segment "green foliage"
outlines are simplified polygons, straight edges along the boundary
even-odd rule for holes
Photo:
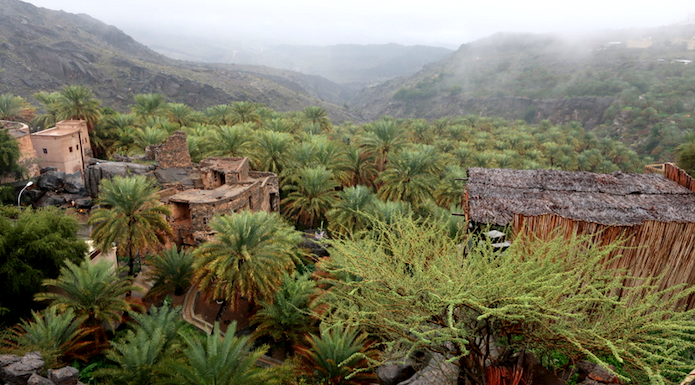
[[[115,367],[102,368],[96,371],[95,377],[108,379],[118,384],[130,384],[145,385],[159,383],[162,374],[158,370],[164,361],[171,360],[181,343],[179,335],[185,323],[181,318],[180,311],[166,306],[158,309],[153,307],[147,314],[134,314],[133,317],[137,323],[132,330],[128,330],[125,335],[118,340],[110,342],[111,348],[105,352],[106,358],[115,363]]]
[[[25,170],[18,162],[21,154],[17,141],[4,129],[0,129],[0,177],[7,176],[12,176],[18,179],[21,177]]]
[[[79,341],[84,337],[86,330],[80,327],[86,317],[77,317],[71,308],[60,314],[55,307],[49,307],[42,313],[32,312],[32,320],[24,320],[13,328],[2,344],[7,347],[15,354],[21,355],[31,351],[40,351],[47,367],[57,367],[59,362],[67,364],[76,358],[81,358],[76,351],[85,343]]]
[[[19,96],[15,96],[11,94],[0,94],[0,120],[30,122],[33,118],[36,110],[23,98]]]
[[[654,279],[647,279],[641,286],[629,288],[623,286],[626,276],[609,269],[596,269],[617,245],[604,247],[590,246],[585,238],[565,240],[559,237],[548,241],[518,238],[505,253],[496,253],[490,244],[471,239],[466,255],[458,242],[442,236],[442,225],[431,220],[417,221],[407,217],[398,217],[389,224],[378,223],[375,230],[349,239],[332,241],[331,259],[323,261],[316,267],[336,277],[351,275],[361,279],[348,281],[330,277],[324,282],[332,287],[322,300],[332,308],[326,314],[325,324],[353,324],[366,329],[380,338],[386,350],[414,352],[421,349],[442,353],[459,363],[461,376],[480,384],[493,339],[499,350],[501,361],[520,351],[559,352],[574,361],[587,358],[607,366],[600,356],[611,356],[623,363],[630,378],[644,372],[653,384],[664,384],[664,375],[671,373],[686,374],[692,368],[680,356],[693,345],[693,310],[683,311],[673,306],[679,299],[688,297],[695,289],[676,287],[661,291],[656,288]]]
[[[297,247],[301,240],[301,235],[285,222],[277,213],[253,212],[245,210],[228,216],[216,216],[211,220],[210,226],[216,233],[212,241],[202,244],[195,252],[196,279],[201,290],[210,293],[214,299],[223,299],[235,305],[236,300],[240,295],[256,301],[271,301],[275,293],[282,285],[282,272],[291,272],[294,268],[297,257]]]
[[[299,373],[307,376],[312,379],[312,383],[321,384],[335,384],[348,385],[371,384],[377,380],[377,376],[369,370],[369,366],[373,363],[377,355],[376,351],[371,350],[373,342],[369,341],[367,333],[360,332],[357,328],[344,328],[339,326],[327,327],[322,326],[320,335],[311,334],[305,337],[305,345],[297,348],[296,353],[300,360]]]
[[[37,304],[32,301],[34,294],[40,291],[43,280],[57,277],[61,266],[66,260],[79,261],[88,249],[85,242],[77,238],[77,221],[54,208],[35,210],[27,209],[21,212],[14,222],[0,216],[0,292],[5,293],[0,299],[0,306],[9,309],[8,313],[2,315],[2,323],[12,324],[29,315],[31,309],[37,308]]]
[[[39,301],[50,300],[52,305],[61,310],[73,310],[76,316],[85,318],[84,324],[90,327],[102,328],[104,324],[114,328],[120,321],[123,313],[132,311],[133,306],[122,296],[134,290],[141,290],[140,288],[132,285],[129,279],[120,276],[113,265],[107,260],[103,259],[93,263],[86,256],[79,265],[69,261],[65,261],[65,265],[60,269],[60,274],[57,279],[45,279],[42,285],[51,287],[55,290],[36,294],[35,299]]]
[[[202,335],[198,333],[181,333],[185,344],[182,353],[183,359],[172,359],[163,363],[160,370],[162,374],[161,383],[165,384],[188,385],[215,385],[219,384],[240,385],[252,385],[273,384],[277,383],[277,379],[272,370],[264,369],[256,366],[256,362],[265,352],[267,348],[252,349],[249,337],[236,337],[236,321],[228,326],[227,332],[223,337],[218,324],[215,324],[212,334]]]
[[[297,222],[313,228],[324,218],[324,214],[337,202],[337,193],[335,190],[338,184],[333,177],[332,173],[323,166],[318,166],[310,168],[302,168],[295,174],[290,177],[290,182],[282,189],[289,193],[282,203],[284,213]]]
[[[292,354],[293,345],[297,345],[304,335],[317,329],[311,314],[311,301],[318,293],[315,282],[309,274],[299,274],[295,273],[291,275],[284,273],[282,284],[279,290],[275,293],[273,302],[260,302],[261,309],[252,317],[252,324],[259,324],[254,333],[254,337],[269,336],[275,341],[283,344],[287,354]]]
[[[55,116],[58,121],[63,120],[85,120],[90,131],[94,128],[101,116],[100,101],[94,98],[94,95],[90,89],[85,86],[79,86],[69,85],[62,88],[54,103],[50,108],[56,112]]]
[[[157,189],[152,181],[141,175],[125,177],[117,176],[112,179],[103,179],[100,188],[98,203],[104,207],[94,210],[88,221],[93,225],[92,237],[97,245],[103,250],[110,250],[113,243],[117,244],[119,255],[123,255],[128,258],[129,266],[129,275],[135,276],[135,253],[143,248],[162,244],[161,235],[171,233],[170,227],[164,216],[171,215],[170,207],[160,205]]]
[[[687,142],[680,145],[676,148],[677,160],[677,165],[691,176],[695,175],[695,140],[691,140]]]
[[[186,249],[177,250],[175,245],[147,259],[146,262],[150,268],[147,274],[148,279],[153,282],[153,286],[148,292],[147,296],[158,296],[171,293],[177,296],[183,295],[190,286],[192,282],[194,271],[193,267],[194,257],[192,252]]]

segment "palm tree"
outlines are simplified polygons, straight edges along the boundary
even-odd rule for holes
[[[251,139],[253,134],[252,128],[245,124],[238,124],[231,127],[227,126],[222,126],[218,129],[213,129],[208,132],[207,140],[209,149],[208,156],[220,156],[231,157],[244,156],[250,152],[252,143]]]
[[[162,116],[167,112],[166,107],[166,102],[161,94],[139,94],[134,96],[135,103],[131,108],[132,113],[142,120],[146,119],[147,117]]]
[[[118,250],[122,251],[128,259],[129,271],[129,276],[135,277],[135,253],[146,247],[151,247],[162,243],[162,235],[171,233],[171,229],[164,215],[171,215],[170,207],[161,205],[158,196],[158,189],[154,186],[153,182],[143,175],[128,177],[115,176],[112,180],[102,179],[98,200],[99,205],[105,206],[94,211],[89,219],[88,223],[94,225],[91,236],[97,245],[103,250],[109,250],[115,242],[118,246]]]
[[[439,167],[438,160],[436,156],[429,152],[413,150],[405,150],[392,157],[389,166],[380,176],[376,181],[382,185],[377,193],[378,197],[385,200],[398,200],[411,203],[416,208],[427,200],[433,198],[433,190],[437,183],[437,178],[434,173]]]
[[[378,174],[374,164],[375,158],[370,152],[363,150],[355,146],[348,146],[345,157],[346,159],[344,167],[349,179],[347,185],[352,186],[361,185],[373,187]]]
[[[457,165],[449,165],[444,172],[444,177],[436,188],[434,192],[435,201],[437,205],[444,208],[448,208],[452,206],[461,204],[465,185],[465,181],[460,180],[466,177],[466,171]]]
[[[274,173],[280,175],[289,161],[290,157],[290,150],[294,142],[291,135],[283,132],[267,131],[261,131],[256,139],[254,149],[250,155],[258,170],[269,171]]]
[[[134,144],[143,151],[149,146],[158,144],[164,142],[168,138],[169,134],[166,130],[160,128],[147,126],[143,128],[136,128],[134,135]]]
[[[100,369],[95,373],[95,377],[107,378],[118,383],[140,385],[155,384],[163,376],[159,370],[163,361],[172,359],[175,351],[179,349],[180,341],[179,333],[183,330],[186,324],[181,317],[181,312],[177,309],[172,309],[167,306],[159,308],[153,307],[145,314],[132,314],[136,322],[132,330],[128,330],[125,336],[117,341],[111,341],[111,348],[104,354],[109,360],[117,363],[116,367]]]
[[[328,211],[326,215],[329,220],[329,229],[334,232],[351,234],[366,227],[370,223],[369,213],[373,211],[373,207],[377,199],[370,189],[364,186],[359,185],[346,188],[337,195],[339,199],[333,207]]]
[[[296,353],[300,360],[299,373],[308,376],[321,383],[331,384],[352,385],[372,384],[377,381],[376,375],[366,370],[370,365],[370,360],[374,360],[377,356],[377,351],[370,349],[373,343],[369,341],[367,333],[360,333],[357,329],[332,327],[323,329],[319,336],[311,334],[305,338],[305,345],[297,348]]]
[[[32,121],[32,126],[40,130],[49,128],[55,126],[56,122],[58,121],[57,116],[58,115],[57,104],[60,94],[56,92],[49,93],[42,91],[32,95],[42,104],[42,108],[47,112],[37,115]]]
[[[228,326],[227,332],[223,338],[217,322],[215,325],[211,335],[204,336],[199,333],[181,333],[185,343],[183,351],[184,361],[172,360],[166,362],[162,365],[161,372],[166,376],[159,381],[165,384],[188,385],[257,385],[278,383],[273,371],[259,367],[255,364],[268,349],[264,347],[252,350],[249,336],[241,337],[236,337],[236,321]]]
[[[232,114],[232,124],[249,123],[254,123],[258,127],[260,127],[261,121],[261,117],[257,110],[256,104],[249,102],[245,102],[236,102],[231,104]]]
[[[311,166],[321,165],[325,166],[327,170],[331,171],[335,180],[347,184],[349,180],[349,176],[345,171],[347,161],[343,144],[337,141],[333,141],[323,136],[318,136],[311,139],[315,149],[315,162]]]
[[[310,123],[318,125],[322,131],[329,131],[331,127],[331,123],[328,117],[325,109],[317,106],[306,107],[303,111],[303,115],[306,121]]]
[[[261,302],[262,309],[257,312],[251,319],[252,323],[259,325],[254,332],[255,337],[269,336],[279,343],[284,343],[286,354],[292,354],[294,345],[298,344],[303,335],[313,331],[316,327],[311,315],[311,301],[318,292],[315,282],[308,273],[300,275],[296,273],[290,275],[284,273],[282,287],[275,295],[273,303]]]
[[[79,120],[85,120],[90,134],[101,116],[100,101],[94,98],[92,91],[87,86],[66,86],[59,92],[59,96],[55,103],[55,108],[57,112],[56,117],[59,120],[66,120],[70,119]]]
[[[336,204],[338,198],[335,189],[339,185],[333,178],[333,174],[323,166],[308,168],[303,168],[290,177],[290,184],[286,185],[283,189],[289,192],[287,196],[283,201],[284,210],[285,214],[294,219],[296,223],[301,223],[307,226],[314,227],[323,216],[328,209]]]
[[[190,286],[193,279],[194,271],[193,266],[194,258],[191,252],[183,249],[179,250],[173,246],[150,258],[145,262],[151,267],[147,274],[149,280],[155,283],[146,295],[151,296],[158,296],[168,293],[172,293],[177,296],[183,295]]]
[[[61,269],[58,278],[44,280],[43,286],[50,286],[55,288],[49,292],[37,293],[34,298],[38,301],[49,300],[58,310],[65,311],[72,309],[77,317],[85,318],[83,325],[97,331],[95,349],[99,350],[105,341],[105,335],[104,324],[113,327],[121,321],[122,313],[132,311],[133,306],[124,296],[134,290],[142,290],[138,287],[134,286],[128,278],[120,277],[118,272],[108,261],[103,259],[93,263],[86,257],[79,265],[67,260]]]
[[[42,357],[48,366],[55,367],[59,361],[68,363],[77,358],[81,358],[77,352],[84,344],[81,340],[89,330],[81,327],[86,317],[76,317],[73,309],[68,309],[62,313],[57,311],[57,307],[49,307],[41,313],[32,311],[32,321],[24,320],[9,331],[9,334],[2,344],[18,351],[30,351],[37,350],[42,353]]]
[[[0,94],[0,120],[2,120],[30,122],[34,116],[36,109],[31,106],[24,98],[10,94]]]
[[[164,348],[166,341],[161,330],[157,329],[151,333],[135,332],[128,330],[125,335],[118,340],[110,342],[111,346],[104,354],[109,361],[116,363],[115,367],[100,368],[94,373],[94,377],[109,379],[112,383],[132,385],[151,385],[159,383],[162,374],[157,370],[164,360],[169,359],[173,355],[173,351]]]
[[[397,151],[406,144],[406,133],[394,120],[388,119],[382,119],[371,124],[365,136],[362,140],[364,146],[376,155],[376,165],[379,172],[383,171],[387,162],[389,153]]]
[[[169,120],[180,127],[184,127],[189,126],[195,123],[199,120],[199,114],[192,108],[184,104],[180,103],[170,103],[167,107]]]
[[[229,303],[236,308],[238,298],[244,296],[253,301],[272,301],[273,296],[281,285],[282,272],[291,272],[294,268],[297,255],[297,246],[301,241],[301,235],[289,225],[276,213],[243,211],[227,216],[216,216],[210,221],[210,226],[216,233],[213,240],[204,243],[195,252],[196,258],[194,266],[196,271],[195,277],[202,291],[208,293],[210,298],[223,300],[216,319],[220,320],[226,307]]]
[[[224,126],[230,125],[229,126],[233,125],[234,119],[234,113],[231,105],[215,105],[217,106],[210,107],[205,110],[205,115],[208,119],[209,124]]]

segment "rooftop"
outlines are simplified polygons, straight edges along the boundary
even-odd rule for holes
[[[194,203],[210,203],[227,199],[230,199],[246,191],[246,186],[242,185],[238,186],[223,185],[212,190],[196,189],[191,189],[172,195],[169,199],[169,201]]]
[[[61,121],[56,124],[56,127],[51,128],[34,133],[31,135],[38,136],[53,136],[55,137],[67,135],[80,131],[81,127],[81,121]]]
[[[611,174],[549,170],[524,170],[468,168],[468,209],[469,219],[476,222],[506,225],[512,222],[514,214],[530,216],[553,214],[568,218],[608,225],[632,225],[651,220],[666,222],[695,222],[695,193],[659,174],[628,174],[619,172]]]

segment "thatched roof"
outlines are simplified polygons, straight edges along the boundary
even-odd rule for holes
[[[468,168],[467,209],[470,221],[506,225],[512,222],[515,213],[530,216],[553,214],[572,219],[610,225],[633,225],[649,220],[668,222],[695,222],[695,193],[658,174],[630,174],[618,172],[611,174],[601,174],[585,172],[573,172],[554,170],[524,170]]]

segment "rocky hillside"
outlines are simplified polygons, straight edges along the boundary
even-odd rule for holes
[[[675,76],[684,77],[683,71],[692,72],[692,67],[683,68],[686,60],[695,60],[695,25],[683,25],[644,31],[612,31],[594,35],[573,41],[567,41],[551,36],[523,34],[499,34],[461,46],[453,55],[439,62],[428,66],[413,76],[396,79],[365,89],[349,104],[370,119],[385,115],[434,119],[447,116],[476,114],[526,120],[535,123],[545,118],[561,124],[575,119],[590,128],[611,121],[616,115],[615,110],[628,107],[624,100],[641,99],[651,91],[655,98]],[[694,108],[690,93],[679,94],[678,109],[683,111]]]
[[[44,9],[16,0],[0,0],[0,92],[29,97],[37,91],[55,91],[68,84],[88,85],[105,104],[123,112],[131,104],[133,95],[143,93],[161,93],[170,101],[182,102],[198,108],[235,101],[249,101],[258,102],[279,111],[300,110],[311,105],[317,105],[326,109],[334,123],[349,120],[360,121],[360,117],[341,106],[346,100],[343,87],[321,77],[305,75],[296,72],[252,66],[200,64],[169,59],[140,44],[118,29],[82,14],[78,15]]]

